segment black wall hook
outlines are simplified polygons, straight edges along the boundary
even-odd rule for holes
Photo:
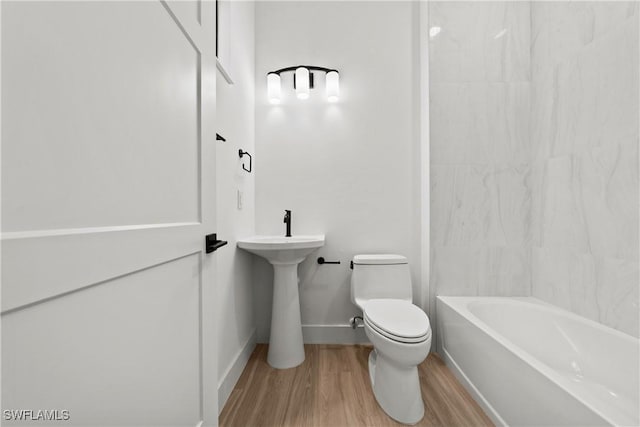
[[[247,169],[243,163],[242,167],[246,172],[251,173],[252,171],[252,158],[251,154],[246,151],[244,151],[241,149],[239,149],[239,157],[241,158],[245,155],[249,156],[249,169]]]

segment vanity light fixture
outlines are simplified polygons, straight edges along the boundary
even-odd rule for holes
[[[314,88],[314,71],[325,73],[325,83],[327,99],[331,102],[337,102],[339,95],[339,71],[323,67],[304,65],[298,66],[287,67],[267,73],[267,93],[270,104],[279,104],[281,100],[281,81],[280,74],[286,72],[294,72],[294,78],[293,83],[297,98],[302,100],[310,98],[310,90]]]

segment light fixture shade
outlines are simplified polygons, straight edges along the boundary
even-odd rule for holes
[[[267,73],[267,89],[269,102],[273,104],[279,104],[281,99],[281,79],[279,74],[275,73]]]
[[[309,97],[310,87],[310,82],[309,69],[302,67],[298,67],[295,72],[296,94],[299,99],[306,99]]]
[[[330,102],[336,102],[339,97],[339,72],[335,71],[329,71],[326,75],[326,91],[327,97]]]

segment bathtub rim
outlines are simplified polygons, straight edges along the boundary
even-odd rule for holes
[[[533,297],[458,296],[436,296],[436,315],[438,302],[446,305],[476,327],[483,333],[500,344],[520,359],[531,366],[539,372],[548,380],[592,411],[601,418],[612,425],[627,425],[627,423],[614,419],[609,415],[605,414],[591,402],[585,401],[584,397],[577,394],[558,379],[556,371],[533,356],[492,328],[468,309],[469,302],[477,302],[481,301],[507,303],[512,305],[525,304],[532,304],[549,310],[558,314],[586,324],[630,342],[635,345],[640,347],[640,339],[569,311]],[[482,395],[451,356],[447,352],[445,346],[441,343],[439,334],[437,348],[442,351],[444,357],[451,361],[460,374],[481,400],[486,408],[492,412],[492,420],[504,422],[492,406]],[[443,327],[438,321],[438,328]]]

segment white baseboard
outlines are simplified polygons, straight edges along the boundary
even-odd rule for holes
[[[354,330],[350,325],[302,325],[303,335],[303,341],[307,344],[360,344],[369,343],[363,327],[359,327]]]
[[[233,363],[231,364],[218,384],[218,412],[221,413],[228,399],[243,371],[252,353],[256,346],[256,329],[254,328],[247,341],[243,347],[237,353]]]

